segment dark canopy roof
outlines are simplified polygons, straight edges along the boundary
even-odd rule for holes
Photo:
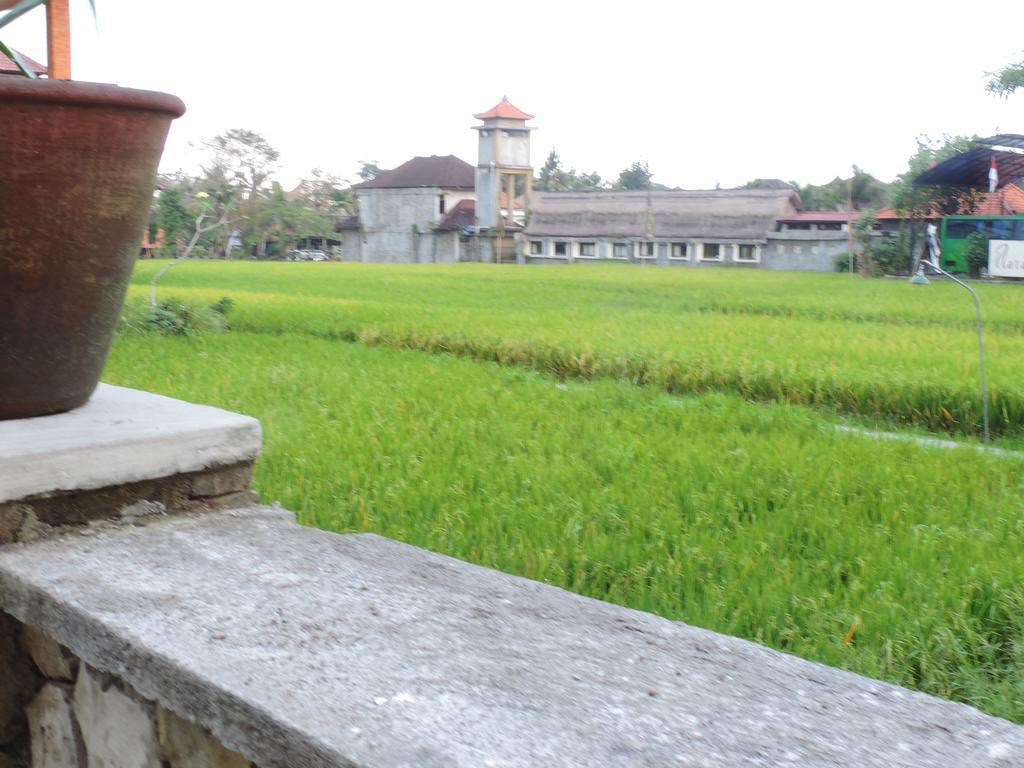
[[[917,176],[914,181],[920,185],[988,189],[988,176],[992,158],[996,159],[998,174],[998,186],[1002,187],[1024,178],[1024,136],[1013,134],[1001,134],[996,136],[978,140],[974,148],[948,159]]]

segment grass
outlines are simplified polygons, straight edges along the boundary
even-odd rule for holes
[[[613,378],[659,386],[671,393],[731,392],[751,400],[808,405],[885,423],[965,435],[978,435],[981,421],[972,304],[959,286],[939,283],[920,289],[903,281],[865,280],[837,274],[800,275],[729,269],[663,269],[618,265],[526,269],[488,265],[417,266],[227,262],[189,262],[168,273],[162,280],[162,295],[181,295],[207,304],[226,294],[237,302],[232,322],[237,329],[263,334],[295,334],[454,354],[531,368],[563,378]],[[1024,435],[1024,319],[1017,285],[981,285],[988,326],[989,382],[993,432],[1000,435]],[[134,294],[138,300],[159,262],[142,262],[136,272]]]
[[[280,329],[278,334],[243,332],[180,338],[126,335],[117,342],[104,380],[250,413],[263,422],[267,444],[255,477],[261,495],[298,511],[303,522],[337,531],[370,530],[465,559],[760,642],[810,658],[962,701],[1023,723],[1024,717],[1024,464],[1022,460],[873,440],[838,432],[817,412],[804,407],[755,405],[723,392],[682,398],[614,379],[562,382],[530,370],[410,351],[346,344]],[[231,292],[247,327],[284,319],[283,285],[265,293],[248,284],[244,293]],[[337,321],[348,299],[293,292],[291,323]],[[438,296],[424,295],[423,324],[436,323],[446,310]],[[235,265],[187,265],[178,276],[215,275]],[[316,280],[304,284],[311,294],[342,289]],[[396,312],[411,324],[415,311],[396,298]],[[536,307],[550,301],[542,293],[521,298]],[[324,271],[309,275],[371,275],[375,272]],[[436,289],[461,295],[447,276]],[[476,307],[485,325],[496,309]],[[267,277],[252,264],[249,270],[256,284]],[[508,327],[522,328],[514,309]],[[538,268],[539,280],[559,279]],[[571,313],[547,309],[549,319]],[[301,281],[284,269],[282,280]],[[690,313],[685,325],[706,315]]]
[[[416,266],[188,262],[165,275],[159,295],[205,308],[226,295],[235,301],[229,334],[172,338],[126,334],[117,343],[105,379],[253,414],[263,422],[267,443],[255,477],[261,494],[299,512],[303,522],[338,531],[370,530],[451,555],[760,642],[813,659],[971,704],[1024,723],[1024,459],[903,442],[880,441],[836,430],[836,413],[893,426],[976,435],[980,421],[972,305],[957,286],[938,283],[922,289],[897,281],[745,271],[598,266],[524,269],[484,265]],[[1024,321],[1018,286],[983,285],[994,426],[1008,446],[1024,442]],[[131,300],[138,304],[158,263],[139,263]]]

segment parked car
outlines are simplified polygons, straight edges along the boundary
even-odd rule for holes
[[[285,254],[284,259],[288,261],[310,261],[318,262],[330,260],[328,254],[321,250],[292,250]]]

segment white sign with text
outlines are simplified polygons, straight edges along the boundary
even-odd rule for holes
[[[989,245],[988,273],[993,276],[1024,278],[1024,241],[990,240]]]

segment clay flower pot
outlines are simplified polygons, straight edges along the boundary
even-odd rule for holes
[[[69,410],[85,403],[96,387],[112,341],[151,202],[157,168],[171,121],[185,112],[183,102],[170,95],[74,81],[40,80],[0,76],[0,419],[24,418]]]

